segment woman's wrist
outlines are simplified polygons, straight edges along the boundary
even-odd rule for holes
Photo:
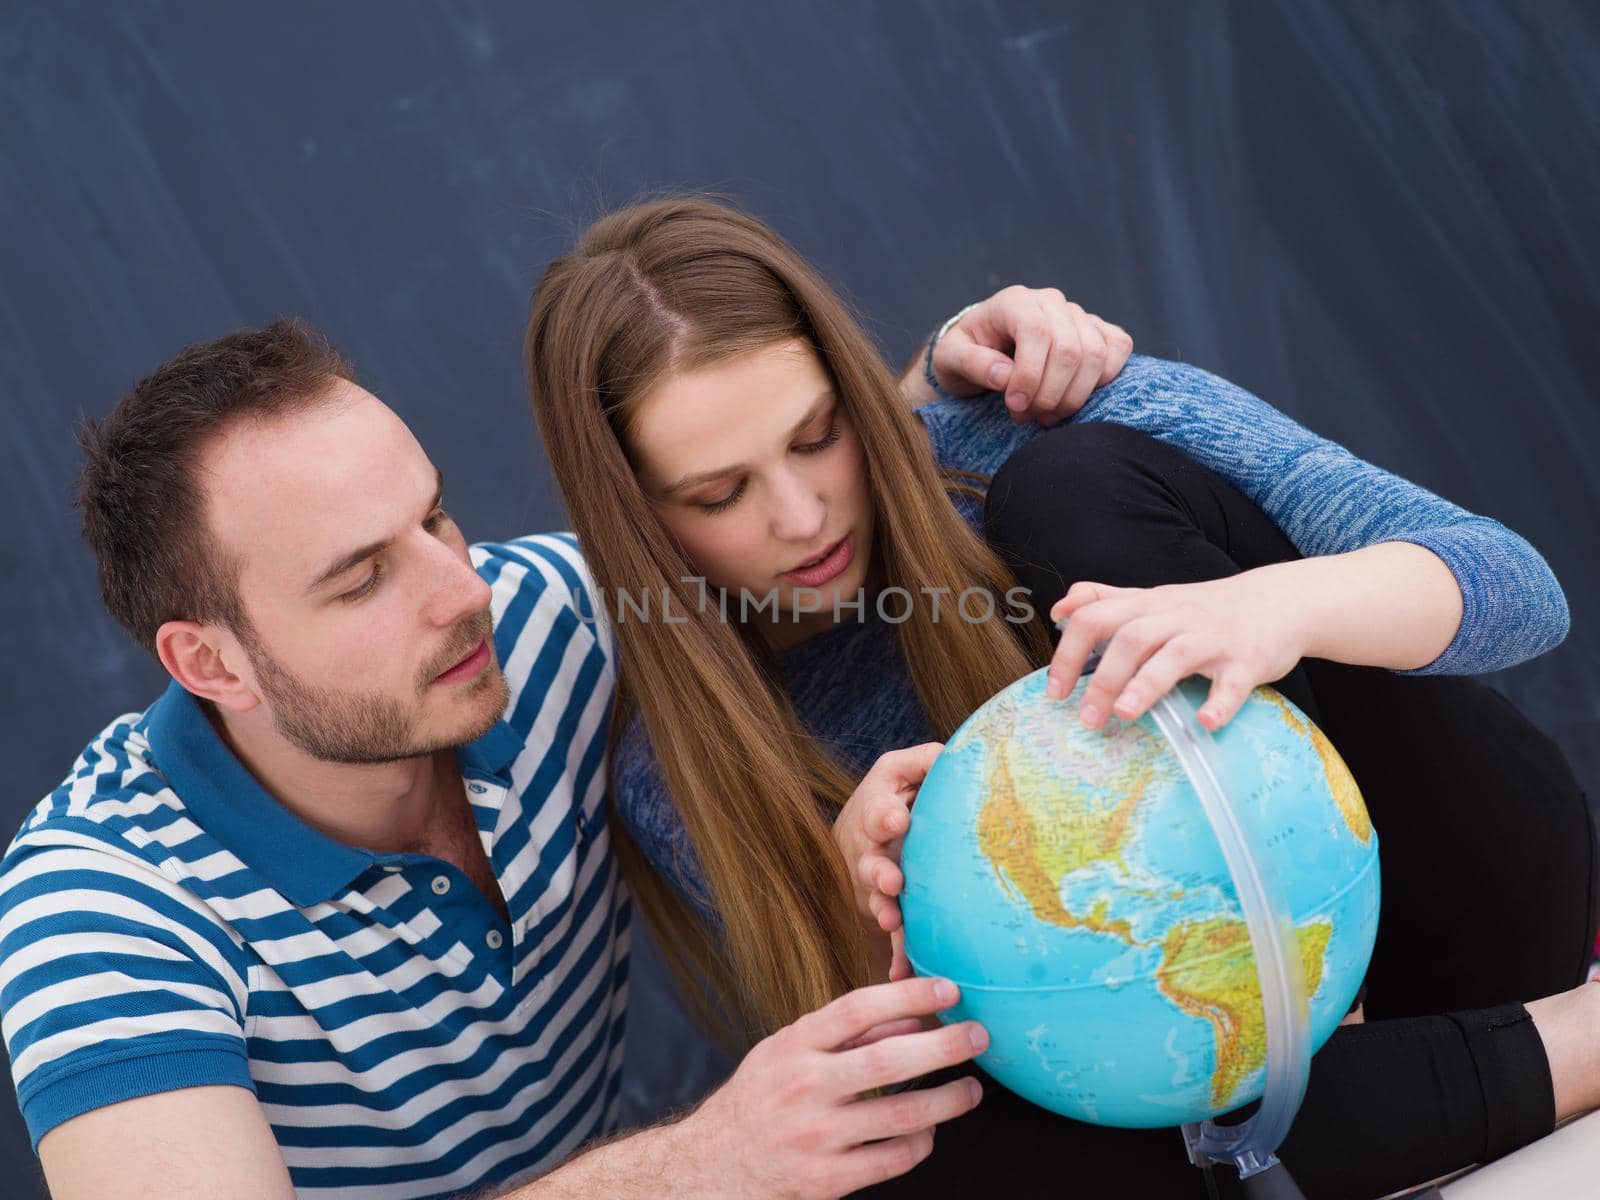
[[[1461,620],[1461,592],[1452,571],[1434,553],[1409,543],[1388,542],[1341,554],[1315,557],[1257,568],[1268,591],[1265,603],[1281,617],[1282,636],[1298,649],[1299,657],[1321,658],[1344,663],[1408,670],[1428,665],[1449,645]]]
[[[923,359],[923,378],[928,387],[941,397],[951,395],[938,379],[933,363],[938,344],[944,335],[978,305],[974,303],[965,306],[950,317],[932,334],[927,343]]]

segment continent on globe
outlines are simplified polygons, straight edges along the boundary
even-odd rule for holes
[[[1124,876],[1128,873],[1121,853],[1136,811],[1153,783],[1164,774],[1160,743],[1138,744],[1144,731],[1135,724],[1118,730],[1119,754],[1100,761],[1096,791],[1113,793],[1109,802],[1098,802],[1088,787],[1075,787],[1072,776],[1041,780],[1035,763],[1014,771],[1009,748],[1017,738],[1017,707],[998,702],[975,733],[995,748],[986,784],[988,796],[978,816],[979,845],[1003,887],[1014,896],[1020,894],[1037,918],[1065,928],[1086,928],[1138,944],[1127,921],[1107,918],[1105,903],[1097,903],[1088,913],[1073,913],[1064,906],[1059,885],[1071,873],[1104,861]]]
[[[1265,1017],[1247,925],[1241,920],[1215,919],[1173,926],[1163,944],[1163,961],[1156,974],[1160,992],[1185,1012],[1208,1021],[1215,1034],[1217,1065],[1212,1077],[1211,1102],[1219,1107],[1228,1106],[1241,1083],[1266,1063]],[[1332,923],[1318,918],[1296,929],[1307,995],[1314,994],[1321,985],[1324,955],[1332,932]]]
[[[1322,731],[1291,706],[1287,699],[1273,689],[1262,687],[1254,690],[1253,697],[1267,701],[1275,706],[1282,720],[1299,736],[1309,738],[1322,763],[1333,800],[1350,830],[1365,845],[1372,838],[1372,824],[1356,783],[1341,755]]]

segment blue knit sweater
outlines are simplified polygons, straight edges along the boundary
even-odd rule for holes
[[[1497,670],[1543,653],[1563,641],[1570,623],[1565,597],[1549,566],[1528,542],[1496,521],[1478,516],[1358,458],[1336,444],[1317,436],[1252,394],[1197,367],[1135,355],[1112,382],[1094,392],[1074,421],[1113,421],[1172,444],[1240,489],[1274,520],[1304,556],[1335,555],[1389,540],[1426,546],[1451,568],[1463,595],[1463,618],[1454,639],[1437,659],[1411,674],[1470,674]],[[868,604],[860,622],[849,621],[780,653],[777,663],[795,710],[814,736],[860,776],[881,753],[935,738],[899,648],[894,627],[878,619]],[[642,721],[636,713],[619,742],[613,801],[627,829],[658,871],[709,918],[711,906],[687,833],[659,774]],[[1038,432],[1036,424],[1014,424],[997,396],[968,400],[945,397],[918,409],[940,467],[991,475]],[[981,527],[981,502],[959,495],[953,501],[970,525]]]

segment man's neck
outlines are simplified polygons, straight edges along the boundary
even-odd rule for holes
[[[241,717],[205,705],[214,728],[228,747],[268,793],[312,827],[336,841],[380,853],[422,852],[448,795],[440,780],[452,778],[456,769],[454,752],[447,750],[403,760],[374,764],[340,764],[315,759],[284,740],[259,708]]]

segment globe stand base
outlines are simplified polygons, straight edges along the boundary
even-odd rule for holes
[[[1215,1168],[1222,1166],[1235,1168],[1241,1180],[1241,1193],[1245,1200],[1305,1200],[1304,1195],[1282,1162],[1273,1155],[1266,1156],[1265,1164],[1255,1152],[1248,1152],[1236,1160],[1212,1157],[1196,1148],[1185,1134],[1190,1160],[1202,1172],[1209,1200],[1219,1200]]]
[[[1242,1180],[1243,1194],[1248,1200],[1305,1200],[1304,1195],[1281,1162],[1276,1162],[1264,1170]]]

